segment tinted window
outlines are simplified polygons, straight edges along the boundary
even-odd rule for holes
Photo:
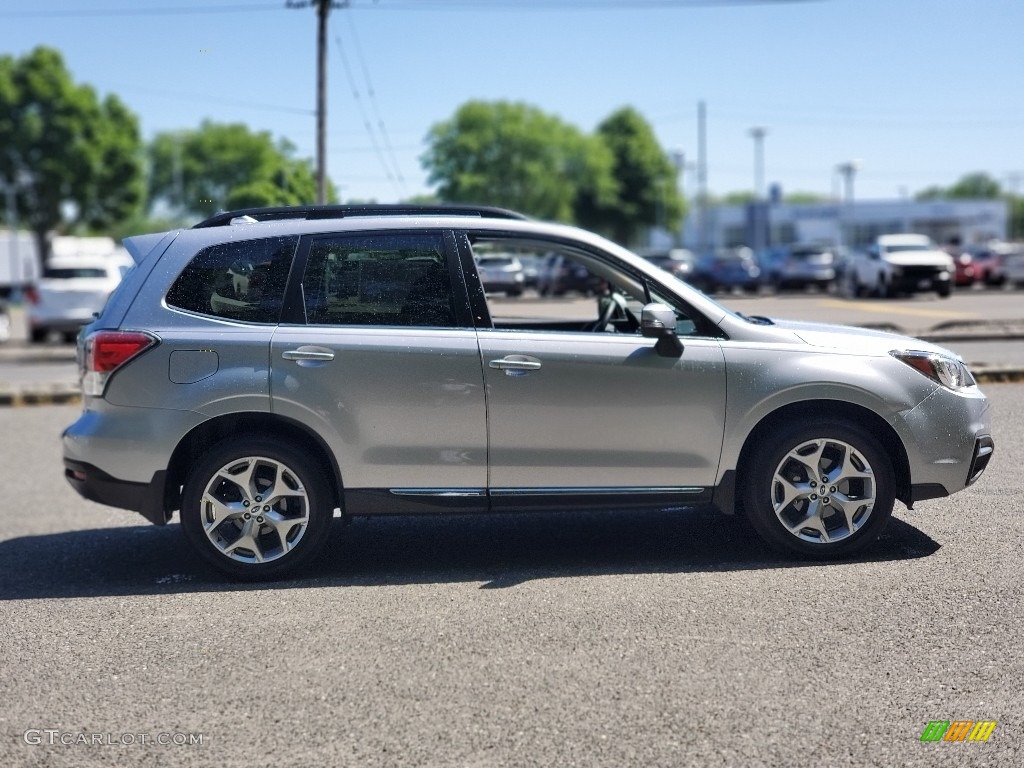
[[[48,279],[99,278],[106,278],[106,271],[101,268],[95,268],[77,267],[75,268],[47,268],[44,272],[44,277]]]
[[[303,280],[303,289],[308,323],[334,325],[383,325],[453,327],[457,325],[447,258],[441,236],[416,234],[324,238],[313,242]]]
[[[276,323],[279,318],[288,274],[298,239],[293,237],[223,243],[200,251],[176,280],[165,298],[169,305],[194,312],[247,322]]]

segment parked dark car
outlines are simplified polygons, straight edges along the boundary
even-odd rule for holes
[[[699,259],[689,282],[707,293],[730,291],[737,288],[750,292],[758,292],[763,284],[762,270],[751,249],[744,247],[720,249]]]
[[[568,260],[565,256],[558,254],[549,254],[544,259],[539,270],[538,281],[538,290],[542,296],[562,296],[570,292],[575,292],[587,295],[591,295],[601,290],[603,281],[578,263]]]

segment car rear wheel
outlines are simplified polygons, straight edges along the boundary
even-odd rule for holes
[[[767,542],[780,548],[814,558],[825,559],[846,556],[875,540],[887,524],[894,504],[895,484],[891,461],[874,437],[852,424],[840,421],[823,421],[813,425],[795,425],[774,435],[759,448],[750,465],[750,473],[744,491],[744,507],[752,525]]]
[[[188,541],[206,561],[221,571],[237,578],[251,580],[278,577],[312,560],[321,550],[327,539],[333,510],[321,463],[306,451],[290,444],[263,438],[227,439],[214,446],[191,472],[184,487],[181,510],[182,527]]]

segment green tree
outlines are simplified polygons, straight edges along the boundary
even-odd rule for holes
[[[1009,237],[1013,240],[1019,240],[1024,238],[1024,197],[1008,197],[1009,209]]]
[[[914,196],[919,200],[956,199],[993,199],[998,198],[1003,194],[998,182],[985,172],[974,172],[963,176],[951,186],[947,188],[935,185],[929,187],[919,192]]]
[[[242,123],[226,124],[204,121],[198,129],[158,133],[149,146],[150,165],[149,188],[150,206],[161,203],[188,216],[207,217],[219,210],[243,207],[312,204],[316,198],[316,181],[311,162],[294,157],[295,146],[283,138],[275,142],[269,132],[254,132]],[[328,183],[328,197],[333,203],[337,198],[336,189]]]
[[[753,191],[741,190],[739,191],[729,192],[722,196],[721,203],[727,205],[745,205],[754,202],[756,197]]]
[[[915,198],[923,201],[943,199],[947,196],[947,192],[946,188],[936,185],[932,185],[916,193]]]
[[[946,197],[953,199],[992,199],[1000,197],[1002,193],[999,183],[985,172],[975,172],[962,177],[947,190]]]
[[[786,193],[783,197],[785,203],[790,204],[819,204],[829,202],[829,196],[814,192],[808,192],[796,191],[791,193]]]
[[[683,218],[684,204],[678,189],[676,168],[659,144],[649,123],[632,107],[618,109],[597,127],[597,135],[611,151],[613,158],[613,175],[617,188],[617,197],[612,205],[595,204],[593,212],[600,228],[608,232],[612,238],[623,244],[634,244],[646,228],[657,224],[677,232]]]
[[[49,233],[83,227],[95,230],[106,228],[137,213],[143,197],[142,145],[137,118],[114,94],[100,100],[92,86],[74,84],[59,52],[41,45],[20,59],[0,55],[0,177],[17,183],[16,203],[19,220],[26,223],[35,236],[41,258],[49,259]]]
[[[420,159],[430,182],[438,185],[437,196],[445,202],[487,204],[511,208],[540,218],[565,221],[573,221],[581,196],[604,203],[614,198],[614,183],[611,176],[611,155],[602,144],[556,117],[523,103],[474,101],[463,104],[450,119],[433,125],[426,138],[428,148]]]

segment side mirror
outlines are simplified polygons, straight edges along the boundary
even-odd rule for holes
[[[676,333],[676,326],[677,322],[675,312],[670,308],[660,303],[652,303],[644,306],[642,310],[640,323],[642,336],[657,339],[655,350],[658,355],[664,357],[680,357],[683,351],[683,347]]]
[[[675,335],[676,327],[676,315],[672,309],[662,304],[652,303],[644,306],[642,310],[640,323],[642,336],[652,338],[661,338],[666,336]]]

